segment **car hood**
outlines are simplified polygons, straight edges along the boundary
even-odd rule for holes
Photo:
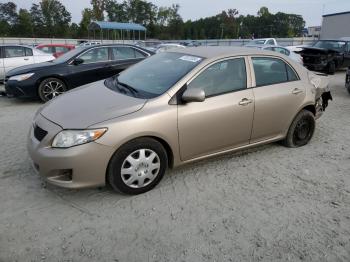
[[[49,62],[43,62],[41,63],[31,64],[23,66],[18,67],[9,71],[9,72],[5,75],[10,77],[16,75],[28,73],[39,70],[49,67],[58,65],[57,63]]]
[[[335,50],[322,48],[312,47],[303,47],[301,51],[297,52],[300,53],[302,55],[308,55],[308,54],[312,55],[331,54],[335,54],[339,53],[339,52]]]
[[[64,129],[83,129],[95,124],[132,113],[142,109],[147,100],[132,97],[119,93],[108,88],[104,85],[104,81],[99,81],[78,88],[71,91],[52,100],[42,108],[40,114],[49,120],[59,125]]]

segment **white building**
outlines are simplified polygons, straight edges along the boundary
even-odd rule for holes
[[[321,28],[321,26],[310,26],[312,27],[308,27],[308,37],[320,38]]]
[[[323,18],[321,32],[321,39],[337,39],[343,37],[350,37],[350,10],[349,12],[335,13],[333,14],[323,15]]]

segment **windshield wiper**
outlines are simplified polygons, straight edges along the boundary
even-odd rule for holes
[[[117,75],[114,79],[113,84],[114,87],[118,89],[118,91],[122,93],[126,93],[126,90],[130,92],[131,92],[135,97],[137,93],[139,93],[140,92],[131,86],[124,83],[119,82],[118,77]],[[123,88],[120,88],[121,87]]]
[[[139,91],[131,86],[127,84],[120,82],[117,80],[117,84],[121,85],[122,87],[126,88],[130,91],[135,94],[136,92],[136,95]]]

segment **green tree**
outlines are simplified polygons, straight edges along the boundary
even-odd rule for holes
[[[86,37],[88,34],[88,27],[91,22],[93,18],[93,13],[91,9],[87,8],[85,8],[82,12],[82,18],[79,24],[79,31],[78,35],[81,37]]]
[[[42,0],[40,4],[43,20],[45,27],[46,31],[46,35],[54,37],[61,37],[65,36],[69,29],[71,18],[71,14],[68,12],[63,4],[57,0]]]
[[[115,0],[108,0],[106,3],[106,10],[107,16],[109,21],[124,22],[128,22],[128,18],[126,10],[126,2],[120,3],[120,4]]]
[[[20,9],[18,13],[18,15],[16,23],[14,26],[14,32],[17,36],[32,37],[33,37],[34,33],[33,29],[33,25],[31,15],[28,10],[24,9]]]
[[[104,19],[104,13],[106,9],[107,0],[91,0],[92,10],[92,18],[97,21],[103,21]]]

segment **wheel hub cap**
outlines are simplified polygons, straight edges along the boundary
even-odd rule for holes
[[[121,176],[124,183],[128,186],[132,188],[141,188],[146,186],[153,182],[159,173],[160,169],[160,159],[156,152],[152,150],[148,149],[139,149],[130,154],[124,161],[121,168]]]

